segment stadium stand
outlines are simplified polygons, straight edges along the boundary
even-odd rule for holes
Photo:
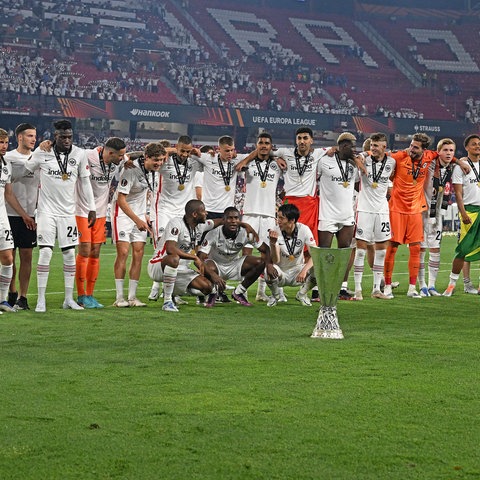
[[[477,123],[480,92],[478,81],[480,54],[472,44],[472,33],[478,14],[469,22],[457,12],[397,8],[359,3],[356,18],[335,14],[273,8],[224,0],[196,1],[111,0],[107,2],[81,1],[18,1],[2,9],[4,27],[1,33],[0,94],[4,104],[14,103],[18,108],[46,108],[48,104],[44,97],[63,96],[111,100],[204,105],[307,112],[389,116],[399,118],[417,118],[458,119]],[[25,94],[36,97],[34,101],[24,99]]]

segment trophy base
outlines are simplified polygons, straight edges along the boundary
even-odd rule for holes
[[[344,339],[343,333],[341,329],[333,330],[320,330],[316,328],[315,328],[311,336],[311,338],[315,338],[336,339]]]
[[[319,312],[316,326],[310,338],[344,339],[343,333],[339,326],[337,314],[336,306],[326,306],[322,305]]]

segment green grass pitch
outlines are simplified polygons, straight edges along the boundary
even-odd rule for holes
[[[480,478],[478,410],[480,406],[478,381],[480,321],[478,297],[464,294],[462,280],[453,298],[407,299],[407,247],[399,248],[394,277],[401,282],[392,301],[372,300],[366,294],[364,302],[339,302],[338,313],[345,340],[310,339],[319,307],[307,308],[294,301],[295,289],[286,289],[290,301],[273,308],[257,303],[249,309],[232,303],[203,309],[191,298],[178,314],[162,313],[160,302],[150,302],[146,308],[114,309],[113,246],[107,243],[103,251],[96,297],[108,307],[101,310],[62,311],[63,281],[60,252],[55,249],[48,289],[46,314],[35,314],[36,282],[33,277],[29,298],[33,310],[0,316],[0,430],[0,479],[231,479],[442,480]],[[456,238],[445,237],[438,290],[445,289]],[[151,285],[144,267],[138,296],[145,301]],[[371,290],[371,271],[365,268],[364,295]],[[478,265],[472,266],[472,279],[478,280]],[[144,266],[153,248],[148,244]],[[248,292],[253,299],[256,286]]]

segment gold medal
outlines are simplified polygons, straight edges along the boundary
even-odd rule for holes
[[[266,183],[265,181],[262,181],[260,185],[261,185],[261,188],[265,188],[267,184]]]
[[[189,252],[191,253],[189,254],[196,255],[196,253],[195,249],[193,249]]]
[[[225,189],[227,192],[231,190],[231,188],[228,184],[227,186],[226,184]]]
[[[69,177],[67,173],[63,173],[62,176],[62,180],[64,181],[68,180]]]
[[[290,261],[294,260],[295,256],[294,258],[294,255],[289,255],[289,260],[292,260]]]
[[[349,183],[348,181],[344,181],[343,183],[343,187],[346,188],[348,188],[349,184]]]
[[[415,185],[417,184],[417,180],[415,179],[413,179],[413,183],[412,181],[413,185]]]
[[[443,192],[444,188],[443,190],[443,186],[439,186],[438,191],[439,193]]]
[[[179,184],[178,189],[178,190],[183,191],[185,187],[183,184]]]
[[[377,187],[378,189],[378,183],[377,182],[373,182],[372,184],[372,188],[376,189]]]
[[[477,185],[480,189],[480,182],[478,182]]]

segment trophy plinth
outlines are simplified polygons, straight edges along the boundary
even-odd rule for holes
[[[319,296],[321,304],[316,325],[310,338],[344,339],[344,337],[339,325],[336,306],[341,285],[347,269],[351,254],[352,248],[347,248],[337,249],[327,248],[311,247],[310,251],[313,261],[315,274],[319,291]]]

